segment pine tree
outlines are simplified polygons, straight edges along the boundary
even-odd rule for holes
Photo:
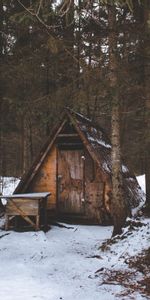
[[[146,96],[145,105],[145,123],[146,127],[145,134],[145,161],[146,181],[146,203],[149,210],[150,212],[150,2],[147,0],[145,0],[145,45],[145,65],[144,63],[145,69],[145,77],[144,75],[145,81],[145,98]]]
[[[120,137],[120,104],[119,85],[117,73],[118,72],[117,51],[117,42],[116,19],[116,10],[115,5],[108,5],[108,16],[109,38],[109,73],[111,96],[111,134],[112,152],[111,156],[112,164],[112,196],[111,209],[113,220],[114,228],[113,235],[120,234],[121,232],[127,216],[127,209],[123,197],[122,187],[123,183],[122,174],[121,156]]]

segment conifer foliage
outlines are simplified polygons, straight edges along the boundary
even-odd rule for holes
[[[105,1],[101,0],[87,1],[66,1],[19,0],[15,1],[1,0],[0,5],[0,138],[0,176],[7,175],[20,176],[30,165],[44,140],[57,120],[64,106],[68,106],[86,115],[103,126],[110,135],[114,136],[113,127],[114,122],[113,115],[118,118],[118,133],[119,152],[137,175],[146,172],[147,176],[147,195],[149,195],[149,169],[149,114],[150,104],[148,83],[149,75],[149,48],[148,44],[149,34],[149,0],[140,1],[136,0]],[[115,149],[116,142],[112,140],[113,149]],[[118,173],[121,167],[118,163]]]

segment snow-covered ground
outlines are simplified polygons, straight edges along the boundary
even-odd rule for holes
[[[146,219],[142,221],[144,225],[139,227],[125,229],[121,239],[119,239],[112,243],[104,244],[106,240],[111,238],[112,230],[112,226],[98,226],[70,225],[64,224],[64,227],[52,226],[50,230],[46,233],[41,231],[37,232],[25,232],[19,233],[12,231],[8,231],[0,230],[0,299],[7,300],[61,300],[112,300],[116,299],[127,300],[141,300],[150,299],[150,297],[142,292],[137,288],[129,288],[129,285],[136,287],[136,283],[143,278],[143,274],[134,270],[130,269],[128,262],[131,258],[134,258],[144,250],[148,249],[150,244],[150,220]],[[109,280],[119,271],[119,277],[122,281]]]
[[[0,299],[7,300],[29,300],[33,299],[42,300],[57,300],[61,299],[66,300],[110,300],[117,299],[126,289],[120,284],[115,283],[108,284],[104,283],[105,278],[105,274],[108,270],[113,272],[120,270],[130,272],[129,266],[125,263],[125,259],[138,254],[144,249],[148,248],[148,239],[149,225],[147,225],[135,230],[131,235],[110,247],[106,252],[99,249],[100,246],[106,239],[111,237],[112,227],[90,226],[76,226],[66,225],[67,229],[54,226],[47,233],[39,232],[32,232],[18,233],[13,231],[9,232],[0,231]],[[147,297],[136,291],[118,299],[150,299]],[[136,274],[134,281],[140,278],[140,274]]]
[[[106,297],[101,299],[115,299],[113,298],[108,298],[109,294],[104,291],[100,294],[100,288],[96,285],[95,280],[90,279],[98,267],[97,259],[89,258],[89,256],[93,255],[96,248],[100,245],[100,241],[103,240],[111,235],[111,228],[106,228],[93,227],[81,226],[72,226],[74,227],[69,229],[65,228],[54,227],[46,234],[39,232],[18,233],[12,232],[1,239],[0,246],[1,265],[0,266],[0,299],[9,300],[43,299],[48,300],[65,299],[67,300],[74,299],[96,300],[99,296],[104,294]]]

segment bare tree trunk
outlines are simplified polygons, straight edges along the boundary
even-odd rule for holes
[[[3,158],[2,153],[2,101],[3,93],[2,95],[2,90],[0,87],[0,176],[2,176],[2,156]],[[3,57],[2,58],[3,54],[3,39],[2,35],[3,27],[3,3],[1,0],[0,5],[0,64],[1,64]],[[2,86],[1,77],[0,79],[0,83]],[[1,75],[1,71],[0,73]]]
[[[81,14],[81,0],[78,0],[78,12],[77,16],[78,20],[77,21],[77,25],[75,33],[76,44],[77,50],[76,48],[77,56],[77,63],[75,69],[76,70],[75,73],[76,74],[74,84],[75,94],[78,89],[79,93],[77,93],[77,103],[80,103],[80,98],[81,80],[81,67],[80,65],[81,61],[82,38],[82,31]],[[76,98],[75,100],[75,105],[76,103]]]
[[[2,117],[1,119],[2,115],[2,105],[1,92],[0,94],[0,194],[2,194],[3,187],[3,183],[2,170],[2,161],[3,157],[2,148]],[[2,209],[2,203],[0,198],[0,212]]]
[[[149,0],[145,0],[145,93],[146,97],[145,106],[145,123],[146,127],[145,134],[145,164],[146,182],[146,201],[147,207],[150,212],[150,42],[149,44],[150,38],[150,2]]]
[[[47,52],[46,61],[46,81],[45,79],[46,83],[46,93],[48,101],[47,107],[46,120],[46,136],[49,136],[50,132],[50,124],[49,120],[50,116],[49,103],[50,99],[49,98],[50,89],[49,80],[49,57],[50,53],[48,48]]]
[[[81,46],[80,48],[81,44],[80,46],[81,42],[81,0],[78,0],[78,33],[77,48],[77,57],[78,61],[77,68],[77,77],[78,75],[77,85],[78,89],[80,86],[80,56],[81,48],[80,50]]]
[[[111,126],[112,134],[111,132],[112,151],[111,155],[112,161],[112,202],[111,209],[113,220],[114,226],[113,235],[119,234],[122,232],[122,228],[125,222],[127,215],[127,211],[125,203],[123,198],[122,179],[121,161],[120,138],[120,107],[119,90],[117,73],[118,69],[117,62],[117,48],[116,25],[116,9],[114,5],[108,5],[109,39],[109,75],[111,90],[111,109],[112,107],[111,116]]]
[[[30,160],[30,166],[32,164],[33,160],[33,134],[32,123],[32,119],[33,118],[29,117],[29,146]]]
[[[2,57],[3,51],[3,34],[2,36],[3,28],[3,1],[1,0],[0,3],[0,57]]]
[[[21,116],[21,161],[22,175],[26,170],[26,143],[25,128],[25,117],[23,113]]]
[[[2,193],[3,187],[2,169],[3,161],[3,155],[2,138],[2,124],[3,126],[2,117],[2,98],[3,96],[1,88],[0,89],[0,194]],[[3,1],[1,1],[0,4],[0,64],[1,64],[3,53],[3,39],[2,35],[3,27]],[[1,200],[0,201],[0,213],[2,209],[3,208]],[[0,79],[0,85],[1,83],[1,77]]]
[[[123,192],[122,185],[123,187],[122,176],[121,163],[120,136],[120,107],[118,99],[119,99],[117,93],[114,97],[113,95],[112,103],[111,120],[111,128],[112,134],[111,132],[112,150],[111,156],[112,162],[112,185],[113,189],[112,200],[112,214],[114,226],[113,235],[119,234],[122,232],[122,228],[125,223],[125,222],[127,215],[127,208],[125,204],[125,202],[123,198]]]

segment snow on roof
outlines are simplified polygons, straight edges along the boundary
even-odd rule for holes
[[[89,141],[95,144],[95,143],[99,143],[98,144],[103,146],[107,148],[111,148],[111,145],[110,144],[106,144],[104,140],[100,139],[94,138],[87,132],[87,137]]]
[[[24,185],[28,185],[32,177],[32,173],[38,164],[39,168],[41,163],[42,163],[50,146],[51,145],[51,139],[55,139],[57,137],[57,133],[61,125],[66,117],[66,122],[69,118],[72,123],[78,130],[79,135],[81,134],[81,141],[84,135],[87,141],[87,146],[91,146],[87,149],[91,149],[91,155],[93,159],[97,160],[102,175],[104,179],[109,178],[111,181],[111,172],[112,168],[111,159],[111,144],[109,139],[103,129],[99,126],[93,123],[90,119],[85,117],[81,114],[75,112],[71,109],[67,108],[62,116],[62,118],[55,130],[54,129],[52,133],[49,140],[45,144],[39,155],[33,164],[30,169],[23,177],[20,183],[16,189],[16,193],[21,192],[24,187]],[[129,199],[131,204],[135,197],[134,206],[139,205],[139,202],[142,195],[135,177],[131,175],[127,167],[123,163],[122,167],[123,179],[124,190],[128,193],[127,194],[128,201]],[[130,179],[129,181],[129,177],[132,178],[132,185]],[[38,171],[38,168],[36,170]],[[40,164],[39,163],[40,160]]]
[[[102,165],[103,170],[104,170],[109,173],[111,173],[111,171],[107,162],[104,161]]]
[[[144,192],[145,194],[146,192],[146,186],[145,181],[146,183],[145,174],[141,175],[136,177],[139,184],[141,188]]]
[[[122,165],[122,172],[125,173],[129,172],[128,168],[126,167],[128,166]]]
[[[87,119],[83,116],[73,112],[73,115],[81,131],[83,132],[91,146],[93,147],[93,150],[97,157],[100,163],[102,169],[104,173],[108,174],[108,176],[111,176],[112,165],[111,160],[111,144],[109,139],[104,131],[101,127],[94,124],[93,124],[91,120]],[[131,206],[131,207],[135,207],[139,206],[140,203],[144,203],[145,199],[145,196],[140,187],[134,175],[130,174],[129,170],[125,164],[122,164],[123,181],[124,191],[125,189],[125,194],[124,194]]]

